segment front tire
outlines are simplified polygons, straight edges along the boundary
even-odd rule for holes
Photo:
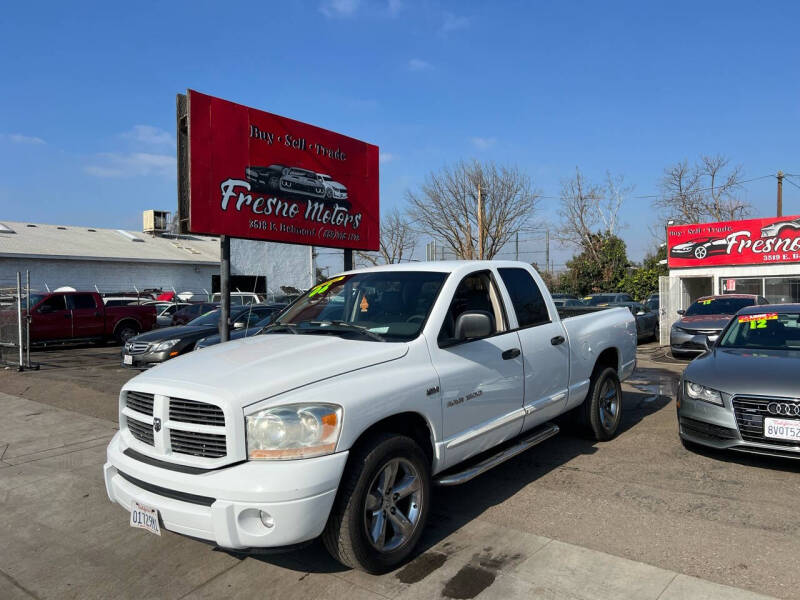
[[[598,371],[593,375],[589,393],[583,404],[583,421],[592,437],[598,441],[608,441],[616,435],[622,417],[622,398],[621,385],[616,370],[609,366]]]
[[[414,440],[405,436],[383,433],[369,438],[352,451],[330,516],[322,537],[325,547],[332,556],[344,565],[376,574],[387,572],[400,564],[410,555],[420,538],[428,516],[431,492],[429,460]]]

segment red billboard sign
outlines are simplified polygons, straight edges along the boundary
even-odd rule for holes
[[[379,243],[378,147],[346,136],[290,119],[189,90],[188,94],[189,190],[188,228],[190,232],[289,243],[377,251]]]
[[[701,224],[672,226],[668,228],[668,263],[670,268],[701,267],[719,265],[746,265],[800,262],[800,216],[792,216]]]

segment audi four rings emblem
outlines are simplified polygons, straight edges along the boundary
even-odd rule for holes
[[[800,416],[800,404],[780,403],[772,402],[767,405],[767,410],[770,414],[788,416]]]

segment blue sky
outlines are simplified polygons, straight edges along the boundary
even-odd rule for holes
[[[381,146],[381,206],[391,208],[430,171],[463,158],[489,159],[521,167],[545,196],[557,196],[561,181],[579,166],[590,179],[601,180],[607,169],[635,186],[634,196],[655,193],[664,168],[677,161],[721,152],[743,167],[746,178],[783,171],[799,174],[800,44],[797,38],[800,4],[736,2],[430,2],[410,0],[314,0],[302,2],[10,3],[0,24],[0,220],[140,228],[143,208],[175,208],[174,94],[190,88],[345,133]],[[655,244],[647,228],[655,222],[649,200],[630,198],[623,207],[623,235],[635,260]],[[774,214],[775,180],[766,179],[748,184],[743,193],[755,206],[755,217]],[[800,214],[800,187],[784,185],[785,214]],[[543,199],[537,219],[556,225],[557,199]],[[523,241],[522,258],[542,261],[542,241]],[[563,263],[569,252],[554,252],[555,263]]]

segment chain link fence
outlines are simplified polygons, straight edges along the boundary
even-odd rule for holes
[[[27,271],[23,274],[17,271],[15,278],[0,278],[0,364],[15,367],[19,370],[36,367],[30,361],[30,346],[28,312],[30,305],[30,275]]]

